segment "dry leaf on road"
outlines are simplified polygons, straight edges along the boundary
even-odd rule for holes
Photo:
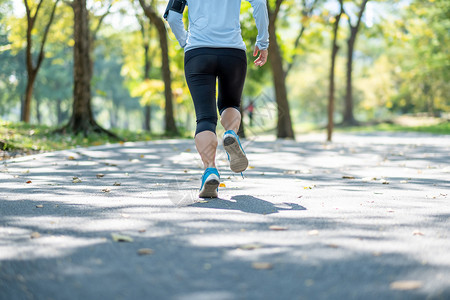
[[[30,236],[33,240],[34,239],[41,237],[40,233],[36,232],[32,232]]]
[[[262,245],[261,244],[251,243],[250,244],[246,244],[239,246],[239,249],[246,250],[252,250],[262,248]]]
[[[403,281],[396,281],[391,283],[390,285],[390,289],[397,290],[412,290],[421,288],[423,285],[424,284],[420,281],[412,280],[407,280]]]
[[[139,249],[137,253],[142,256],[145,255],[149,255],[153,254],[154,251],[152,249],[146,248],[141,248],[143,249]]]
[[[272,267],[274,266],[270,263],[266,262],[256,262],[252,263],[252,268],[259,270],[266,270],[274,268]]]
[[[275,225],[273,225],[269,226],[270,231],[271,230],[278,231],[283,231],[288,229],[287,227]]]
[[[105,176],[105,174],[100,173],[96,175],[97,178],[101,178]]]
[[[129,237],[129,236],[113,233],[112,232],[111,236],[113,240],[113,241],[118,242],[133,242],[133,238]]]

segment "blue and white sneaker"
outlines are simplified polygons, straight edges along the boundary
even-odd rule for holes
[[[223,140],[223,144],[226,151],[228,155],[228,158],[230,162],[230,167],[233,172],[239,173],[245,171],[248,166],[248,160],[244,151],[241,145],[239,138],[233,130],[229,130],[224,133]]]
[[[202,184],[200,190],[199,197],[202,198],[217,198],[218,196],[218,187],[220,183],[220,176],[216,168],[209,167],[211,168],[207,168],[203,174],[202,179]]]

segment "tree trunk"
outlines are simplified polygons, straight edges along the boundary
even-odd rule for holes
[[[91,35],[89,26],[88,13],[86,6],[86,0],[73,0],[72,5],[74,12],[74,82],[72,114],[68,124],[59,131],[65,132],[67,130],[77,134],[82,132],[85,137],[91,132],[105,133],[112,137],[119,139],[116,135],[104,129],[97,124],[93,116],[91,105],[91,87],[92,69],[91,50],[90,46],[91,42]]]
[[[244,110],[242,104],[242,100],[239,109],[241,116],[241,120],[237,135],[241,138],[245,138],[246,137],[245,132],[245,128],[243,120]]]
[[[337,39],[339,24],[340,19],[343,12],[342,7],[343,9],[343,4],[342,0],[340,0],[341,9],[339,14],[336,16],[333,31],[333,39],[331,55],[331,63],[329,79],[329,86],[328,109],[328,116],[327,137],[327,141],[332,142],[332,136],[334,124],[334,105],[335,81],[334,83],[335,77],[335,68],[336,56],[340,47],[337,44]]]
[[[153,131],[152,130],[151,122],[152,114],[152,108],[150,104],[149,104],[144,107],[145,112],[144,129],[145,130],[149,132]]]
[[[156,27],[158,33],[161,51],[162,59],[162,75],[165,88],[165,129],[167,133],[174,134],[178,133],[178,131],[175,123],[174,114],[172,94],[171,80],[171,76],[169,58],[169,52],[168,45],[167,34],[164,22],[161,17],[157,14],[151,6],[146,6],[143,0],[138,0],[143,8],[146,15],[149,19],[152,24]]]
[[[343,119],[343,123],[348,125],[352,125],[357,123],[354,117],[353,111],[354,107],[353,105],[352,82],[353,82],[352,77],[352,68],[354,48],[356,33],[352,30],[351,36],[347,42],[348,48],[347,58],[346,73],[346,88],[345,105],[345,109]]]
[[[74,92],[73,111],[72,116],[69,122],[70,126],[75,133],[82,132],[87,134],[91,126],[95,126],[91,109],[91,83],[92,73],[90,51],[90,37],[88,16],[88,12],[86,6],[86,0],[74,0],[73,4],[74,14],[74,38],[75,42],[74,49]]]
[[[56,104],[57,123],[57,125],[61,124],[62,122],[62,109],[61,107],[62,101],[61,99],[57,99]]]
[[[354,47],[356,40],[357,35],[360,25],[362,17],[366,7],[366,5],[369,0],[362,0],[358,16],[357,22],[355,26],[352,25],[349,17],[348,22],[350,29],[350,36],[347,42],[348,48],[347,58],[346,83],[345,110],[344,111],[343,124],[349,125],[353,125],[358,123],[354,117],[353,110],[354,107],[352,89],[352,71]]]
[[[32,36],[32,32],[36,23],[37,17],[40,10],[42,4],[45,0],[40,0],[37,5],[34,11],[34,15],[32,15],[31,10],[28,4],[28,0],[24,0],[24,2],[27,20],[26,42],[26,66],[28,77],[26,88],[25,98],[21,113],[21,120],[29,124],[30,119],[31,103],[33,91],[34,84],[37,74],[44,59],[44,47],[46,42],[50,27],[53,21],[55,13],[59,0],[56,0],[53,6],[49,20],[46,25],[42,38],[37,60],[36,65],[33,64],[32,51],[32,45],[33,41]]]
[[[144,80],[145,80],[149,79],[150,71],[149,47],[149,46],[148,42],[147,44],[146,42],[144,45]],[[144,107],[144,112],[145,116],[144,123],[144,130],[151,132],[152,128],[151,127],[151,103],[147,103]],[[142,33],[144,40],[145,38],[145,31],[146,30],[142,29]]]
[[[36,116],[37,124],[41,124],[41,120],[40,105],[40,101],[37,97],[35,100],[36,104],[35,108],[36,110]]]
[[[30,71],[28,71],[28,79],[27,81],[25,95],[22,107],[21,116],[21,121],[28,123],[30,122],[31,102],[33,93],[35,78],[36,80],[36,72]]]
[[[290,114],[290,110],[287,96],[285,71],[283,69],[283,60],[276,37],[276,28],[275,26],[276,18],[271,12],[270,16],[269,29],[269,34],[272,38],[269,45],[269,59],[271,66],[275,91],[275,95],[277,104],[277,138],[290,138],[294,139],[294,134]]]

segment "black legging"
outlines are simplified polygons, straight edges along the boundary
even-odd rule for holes
[[[194,104],[197,122],[196,135],[203,131],[211,131],[215,133],[217,125],[217,106],[221,115],[226,108],[232,107],[239,110],[242,92],[246,75],[247,64],[246,53],[244,50],[232,48],[199,48],[190,50],[185,53],[185,73],[186,79]],[[218,99],[216,107],[216,78],[218,78]]]

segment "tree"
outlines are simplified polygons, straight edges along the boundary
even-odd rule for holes
[[[279,45],[277,33],[277,21],[284,0],[276,0],[274,5],[270,5],[270,0],[267,4],[269,15],[269,34],[270,38],[269,49],[269,59],[272,71],[273,81],[278,112],[277,113],[277,137],[282,138],[294,138],[294,132],[292,128],[292,124],[286,86],[286,78],[289,72],[292,68],[295,62],[297,55],[296,51],[291,57],[290,63],[285,66],[285,64],[282,51]],[[301,18],[307,20],[311,16],[316,6],[321,0],[301,0]],[[293,47],[294,50],[299,47],[301,39],[307,27],[307,22],[301,23],[301,28],[295,40]]]
[[[145,15],[149,18],[150,22],[154,25],[158,33],[161,51],[162,59],[162,75],[165,88],[164,92],[165,96],[165,129],[167,133],[176,134],[178,131],[175,122],[173,104],[172,83],[169,59],[169,52],[167,36],[166,29],[164,22],[161,17],[157,13],[152,5],[147,5],[144,0],[139,0],[139,2],[144,11]]]
[[[72,114],[68,124],[63,127],[60,131],[65,132],[70,131],[76,134],[81,133],[86,136],[92,132],[105,133],[113,137],[118,138],[116,135],[98,125],[93,116],[91,104],[91,81],[93,73],[93,64],[91,56],[92,48],[91,49],[92,38],[89,26],[89,14],[86,5],[86,0],[73,0],[70,4],[74,12],[74,82],[73,97]]]
[[[343,117],[343,124],[351,125],[357,123],[354,117],[353,110],[354,105],[353,101],[352,86],[353,57],[355,44],[357,35],[360,25],[362,17],[366,7],[366,5],[369,0],[362,0],[357,17],[356,25],[352,25],[351,19],[349,15],[344,11],[348,17],[348,23],[350,31],[350,35],[347,41],[348,50],[347,55],[346,83],[346,87],[345,106]]]
[[[271,38],[269,45],[269,61],[271,66],[276,99],[278,112],[277,115],[277,138],[294,138],[294,131],[293,131],[289,104],[287,96],[286,81],[286,74],[283,68],[283,59],[277,37],[276,23],[283,0],[276,0],[274,9],[272,9],[268,0],[267,4],[269,16],[269,35]]]
[[[338,15],[334,18],[333,31],[333,38],[331,56],[331,63],[329,79],[329,85],[328,108],[328,116],[327,137],[327,141],[331,142],[332,140],[333,127],[334,123],[333,117],[334,113],[334,102],[335,84],[334,80],[335,72],[335,66],[336,56],[340,47],[337,44],[337,39],[340,19],[343,13],[343,0],[339,0],[340,8]]]
[[[93,68],[92,53],[93,49],[92,44],[100,27],[101,23],[106,15],[102,15],[92,35],[89,25],[89,13],[86,4],[86,0],[75,0],[67,3],[73,8],[74,16],[74,80],[73,97],[72,114],[68,124],[59,130],[61,132],[71,131],[75,134],[81,133],[85,136],[92,132],[105,133],[110,136],[119,139],[116,135],[98,125],[93,116],[91,104],[91,82],[93,74]]]
[[[136,14],[136,18],[140,26],[140,30],[143,42],[142,45],[144,49],[144,80],[150,79],[150,74],[151,62],[149,54],[150,49],[151,31],[147,22],[146,23],[140,14]],[[144,104],[144,121],[143,126],[145,131],[151,132],[151,103]]]
[[[33,57],[32,53],[33,45],[32,33],[35,26],[38,15],[44,1],[44,0],[39,1],[34,11],[34,14],[32,14],[28,0],[24,0],[26,11],[27,26],[26,35],[26,58],[27,80],[24,102],[22,107],[21,120],[28,123],[30,119],[31,102],[33,93],[33,89],[37,74],[44,58],[44,48],[51,25],[53,21],[57,5],[60,0],[56,0],[52,7],[50,17],[45,28],[42,38],[37,60],[36,64],[33,61]]]

